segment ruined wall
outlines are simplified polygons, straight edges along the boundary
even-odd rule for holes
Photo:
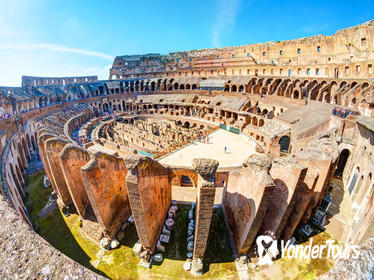
[[[274,188],[274,183],[269,173],[271,162],[267,157],[260,155],[252,155],[243,166],[241,170],[230,172],[228,184],[223,196],[223,205],[228,222],[233,233],[237,253],[247,253],[257,233],[260,228],[268,207],[271,194]]]
[[[166,218],[167,212],[171,203],[171,188],[168,177],[169,171],[158,163],[150,159],[145,159],[135,155],[130,155],[125,160],[125,164],[129,171],[126,178],[126,184],[132,212],[140,241],[147,251],[152,253],[155,247],[156,242]]]
[[[216,187],[215,183],[216,173],[217,167],[218,169],[219,162],[215,160],[205,159],[200,158],[198,159],[194,159],[192,163],[193,167],[198,174],[197,193],[196,199],[195,220],[196,221],[195,232],[193,256],[193,260],[202,260],[204,257],[208,239],[214,203],[215,197]]]
[[[128,219],[131,214],[131,210],[127,193],[126,182],[127,169],[122,159],[102,153],[96,153],[95,155],[91,155],[91,159],[81,170],[85,186],[94,211],[97,217],[99,222],[107,232],[110,238],[114,238],[115,234],[122,223]]]
[[[69,144],[64,147],[60,154],[60,165],[64,175],[65,181],[68,187],[69,191],[74,203],[76,209],[79,215],[85,219],[87,213],[89,216],[91,213],[86,212],[90,212],[91,206],[83,180],[81,173],[81,167],[85,165],[90,159],[89,153],[84,149],[77,145]]]
[[[301,185],[304,179],[307,170],[305,167],[298,165],[297,161],[293,158],[278,158],[273,161],[270,173],[274,181],[275,186],[268,205],[266,215],[260,231],[263,234],[273,234],[276,239],[280,237],[289,216],[295,204],[299,194]]]
[[[68,205],[66,206],[73,204],[73,201],[62,170],[60,163],[60,154],[63,149],[65,145],[70,143],[67,139],[54,137],[45,141],[45,146],[44,150],[46,159],[51,170],[49,179],[54,182],[54,185],[60,195],[60,199],[62,200],[63,204]]]
[[[266,74],[271,76],[324,77],[356,77],[373,77],[374,73],[373,68],[374,57],[371,52],[373,48],[374,27],[373,20],[359,25],[337,31],[334,35],[330,36],[319,35],[292,40],[277,42],[271,42],[232,47],[195,50],[185,52],[171,53],[165,56],[156,55],[141,55],[116,57],[110,70],[109,79],[132,78],[149,78],[167,76],[183,77],[188,76],[205,76],[242,75],[262,76]]]

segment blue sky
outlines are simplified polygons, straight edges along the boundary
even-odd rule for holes
[[[195,0],[183,1],[175,0],[133,1],[117,0],[0,0],[0,85],[18,86],[21,82],[21,75],[53,76],[98,75],[102,79],[107,79],[110,67],[116,55],[156,52],[163,54],[170,52],[202,48],[243,45],[251,43],[292,39],[319,34],[330,35],[339,29],[355,25],[374,18],[374,0],[316,0],[312,1],[250,0]]]

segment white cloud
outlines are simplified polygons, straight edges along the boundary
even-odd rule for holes
[[[218,11],[216,14],[215,22],[214,23],[211,42],[213,47],[221,47],[222,41],[222,37],[228,33],[231,32],[235,25],[236,20],[238,14],[240,10],[241,0],[218,0]]]
[[[109,77],[109,71],[112,66],[112,64],[109,64],[103,67],[91,67],[83,69],[83,74],[90,75],[98,75],[99,79],[102,80],[107,80]]]
[[[7,50],[9,50],[36,51],[34,50],[52,51],[70,53],[75,53],[105,59],[109,60],[113,60],[114,58],[113,56],[103,53],[99,52],[80,49],[72,48],[64,46],[54,44],[42,43],[37,43],[35,44],[16,44],[0,45],[0,49]]]

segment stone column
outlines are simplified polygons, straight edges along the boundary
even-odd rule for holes
[[[136,154],[126,156],[125,161],[128,172],[126,178],[126,185],[131,209],[140,241],[147,253],[153,254],[159,236],[165,221],[171,202],[171,189],[169,181],[169,169],[164,167],[157,162],[149,158],[142,157]]]
[[[215,177],[219,162],[215,160],[201,158],[193,160],[192,165],[198,174],[197,193],[195,220],[196,227],[195,228],[194,249],[191,273],[194,275],[201,275],[203,271],[203,265],[202,261],[205,253],[210,227],[214,203],[215,193]]]

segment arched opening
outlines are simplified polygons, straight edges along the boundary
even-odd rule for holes
[[[184,127],[188,129],[190,128],[190,123],[188,121],[184,123]]]
[[[359,180],[357,184],[357,187],[356,187],[354,192],[353,193],[352,200],[354,201],[356,199],[357,195],[360,191],[362,184],[364,180],[364,176],[362,175]]]
[[[282,136],[284,137],[281,137],[279,141],[280,147],[280,151],[283,152],[289,152],[290,140],[291,139],[287,136]]]
[[[31,161],[30,160],[29,151],[29,149],[24,138],[22,138],[22,143],[23,149],[27,162]]]
[[[18,180],[21,186],[23,185],[23,179],[21,171],[18,165],[15,165],[16,172]]]
[[[24,152],[23,151],[22,147],[20,143],[18,143],[18,153],[20,154],[22,161],[22,165],[19,165],[23,167],[26,166],[27,163]]]
[[[252,125],[257,126],[258,122],[256,117],[253,117],[252,120]]]
[[[31,137],[31,141],[34,152],[36,149],[36,143],[33,135]]]
[[[23,195],[24,193],[21,185],[15,173],[12,163],[10,163],[10,170],[12,177],[13,180],[20,194]]]
[[[299,99],[299,91],[297,90],[295,90],[293,94],[293,98],[295,99]]]
[[[348,188],[349,194],[352,194],[352,192],[355,186],[360,172],[360,168],[358,167],[357,167],[352,175],[348,185]]]
[[[344,170],[345,167],[350,154],[350,152],[348,149],[344,149],[340,154],[338,161],[337,167],[334,174],[335,177],[341,178],[343,174]]]
[[[182,175],[180,179],[180,185],[184,187],[194,187],[194,183],[192,179],[188,176],[184,175]]]
[[[265,126],[264,125],[264,121],[265,120],[261,119],[259,121],[259,127]]]

